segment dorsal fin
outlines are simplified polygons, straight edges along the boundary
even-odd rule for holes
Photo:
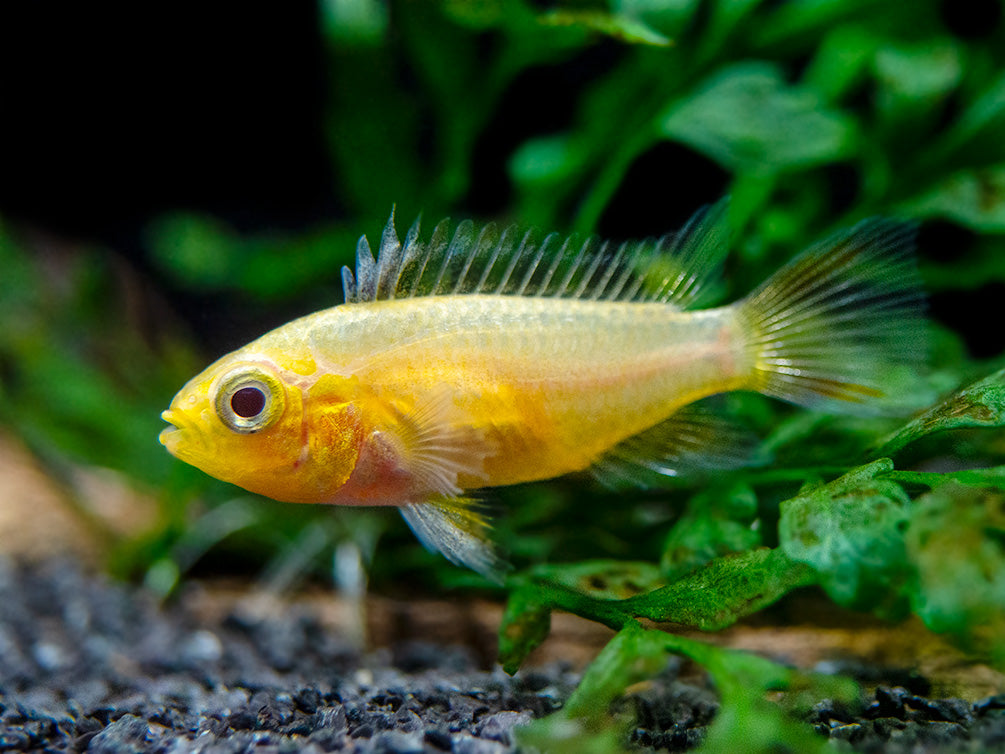
[[[376,259],[365,236],[358,242],[356,272],[343,268],[345,303],[467,293],[670,303],[682,309],[691,307],[717,271],[728,247],[727,199],[698,211],[679,232],[657,238],[614,245],[596,238],[561,237],[554,232],[539,239],[537,233],[510,226],[500,231],[493,223],[478,228],[470,221],[462,221],[451,233],[449,219],[436,225],[428,241],[419,241],[419,219],[411,226],[402,245],[395,230],[393,210],[384,230]]]

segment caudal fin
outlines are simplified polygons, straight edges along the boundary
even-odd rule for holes
[[[884,382],[895,364],[922,364],[926,356],[924,299],[914,261],[915,225],[886,219],[871,219],[818,243],[787,265],[739,304],[739,315],[748,335],[748,349],[754,365],[751,387],[765,394],[826,411],[867,414],[884,412]]]

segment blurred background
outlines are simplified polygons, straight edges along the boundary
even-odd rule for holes
[[[360,234],[376,241],[394,205],[401,234],[420,212],[430,226],[445,215],[634,239],[674,231],[700,206],[729,193],[741,236],[727,267],[724,301],[743,295],[813,238],[872,214],[918,218],[921,267],[935,323],[931,371],[914,405],[919,406],[1002,363],[1005,278],[1005,4],[1000,0],[789,0],[440,0],[321,0],[278,4],[180,4],[104,9],[78,4],[6,4],[0,17],[0,548],[22,552],[73,552],[168,595],[187,573],[258,574],[280,586],[308,577],[353,579],[360,565],[389,592],[419,583],[478,581],[424,552],[393,513],[275,504],[214,480],[170,457],[157,442],[161,412],[178,388],[207,363],[274,326],[341,301],[340,267],[351,263]],[[518,564],[602,556],[658,559],[675,493],[636,494],[628,507],[581,479],[500,491],[501,537]],[[752,398],[740,408],[765,432],[791,417],[786,408]],[[859,424],[847,424],[831,449],[853,455]],[[992,451],[963,439],[943,452],[973,458]]]

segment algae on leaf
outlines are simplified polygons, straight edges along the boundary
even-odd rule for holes
[[[909,558],[917,573],[910,595],[913,611],[935,632],[950,634],[968,649],[990,653],[995,664],[1005,663],[1005,494],[1002,490],[969,486],[953,481],[937,487],[915,501],[915,509],[906,532],[906,545]]]
[[[881,476],[893,469],[893,464],[886,458],[852,470],[831,483],[806,491],[780,505],[779,537],[782,550],[792,559],[808,564],[818,575],[822,586],[837,604],[854,608],[879,610],[889,617],[902,617],[906,610],[901,595],[903,585],[909,577],[903,533],[910,514],[910,498],[900,485]]]
[[[910,422],[884,441],[876,455],[892,455],[916,440],[933,433],[964,428],[996,428],[1005,427],[1005,369],[1001,369],[952,395]]]
[[[500,661],[507,670],[516,669],[523,660],[547,635],[546,613],[556,609],[565,610],[618,629],[643,619],[680,628],[718,630],[764,608],[794,589],[814,583],[815,578],[810,568],[789,558],[780,549],[758,548],[717,558],[669,583],[639,580],[646,588],[641,593],[619,599],[611,596],[603,569],[609,569],[617,581],[623,568],[632,565],[654,576],[659,572],[642,564],[626,564],[613,561],[594,565],[592,577],[584,583],[578,578],[582,573],[583,564],[565,566],[542,566],[511,577],[509,602],[500,629]],[[594,580],[602,586],[598,589],[591,587]]]

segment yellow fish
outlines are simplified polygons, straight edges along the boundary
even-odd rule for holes
[[[468,491],[553,477],[585,469],[631,481],[643,468],[671,476],[691,465],[728,466],[743,460],[728,423],[690,404],[712,394],[750,389],[822,410],[867,412],[882,409],[882,378],[891,363],[918,363],[923,357],[923,300],[913,259],[913,225],[882,219],[868,220],[811,247],[744,299],[729,306],[691,311],[728,250],[730,235],[725,200],[696,214],[680,232],[659,239],[616,245],[505,230],[439,223],[428,241],[420,241],[417,221],[401,244],[390,216],[375,260],[365,236],[358,244],[356,272],[342,269],[346,303],[291,321],[219,360],[185,385],[162,416],[170,425],[159,438],[173,455],[221,479],[275,499],[288,502],[397,506],[422,543],[452,560],[497,580],[504,566],[489,541],[490,523]]]

